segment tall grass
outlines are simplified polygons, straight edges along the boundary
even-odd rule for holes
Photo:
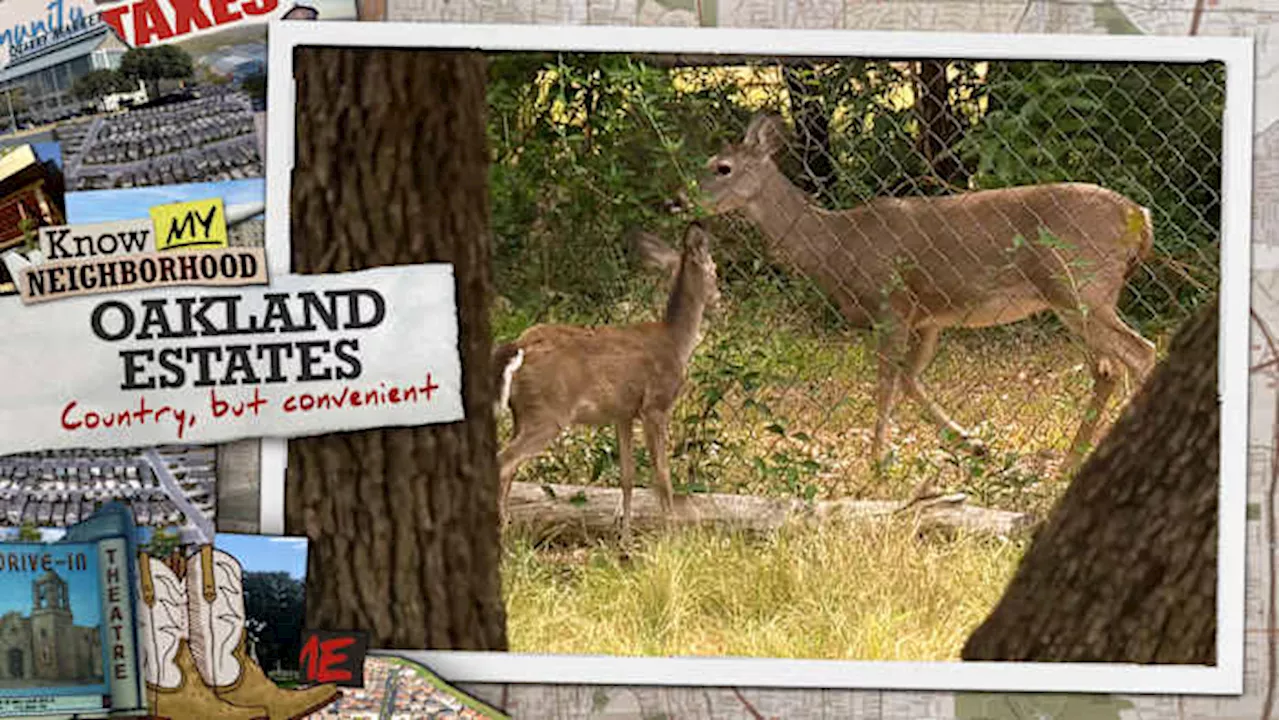
[[[1022,553],[1024,543],[963,534],[947,538],[920,538],[907,521],[888,520],[852,525],[789,526],[765,538],[721,531],[689,530],[645,537],[625,562],[610,545],[561,552],[535,548],[527,539],[508,534],[503,568],[509,637],[512,651],[657,656],[723,656],[879,660],[956,660],[967,635],[982,621],[1004,589]]]

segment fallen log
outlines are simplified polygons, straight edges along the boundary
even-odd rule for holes
[[[966,530],[1010,537],[1028,531],[1035,522],[1031,515],[968,505],[962,492],[905,503],[881,500],[840,500],[807,502],[802,500],[729,494],[676,495],[671,528],[709,527],[763,533],[779,529],[784,523],[829,520],[857,521],[898,516],[912,520],[920,530]],[[511,525],[542,542],[570,543],[617,538],[622,491],[616,488],[515,482],[509,500]],[[638,532],[660,530],[665,526],[656,498],[646,489],[637,489],[632,496],[632,526]]]

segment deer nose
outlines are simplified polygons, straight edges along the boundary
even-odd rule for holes
[[[664,202],[664,209],[671,213],[679,213],[689,208],[691,204],[686,189],[681,188],[675,192],[674,197]]]

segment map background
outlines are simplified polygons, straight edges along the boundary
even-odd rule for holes
[[[388,0],[388,21],[745,27],[1042,33],[1254,36],[1255,40],[1255,99],[1253,171],[1251,380],[1247,553],[1245,694],[1239,697],[1061,695],[929,692],[540,685],[464,685],[463,689],[519,718],[713,719],[818,718],[861,720],[1016,720],[1049,718],[1075,720],[1249,720],[1277,718],[1276,530],[1279,410],[1277,390],[1277,317],[1280,313],[1280,189],[1280,77],[1280,14],[1274,0]]]

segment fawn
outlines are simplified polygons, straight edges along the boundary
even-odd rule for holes
[[[674,276],[663,320],[622,326],[586,327],[554,324],[534,325],[515,340],[494,349],[494,368],[500,372],[499,408],[509,406],[514,424],[513,438],[500,454],[500,511],[505,525],[511,484],[520,464],[543,450],[571,425],[616,426],[621,467],[621,525],[624,542],[630,539],[631,494],[634,480],[633,423],[639,418],[654,467],[654,487],[664,515],[669,517],[673,507],[673,491],[669,476],[667,438],[671,412],[685,378],[687,366],[698,342],[704,313],[719,302],[716,267],[709,250],[710,235],[696,222],[686,229],[682,252],[677,252],[652,234],[640,233],[635,242],[645,262]]]

